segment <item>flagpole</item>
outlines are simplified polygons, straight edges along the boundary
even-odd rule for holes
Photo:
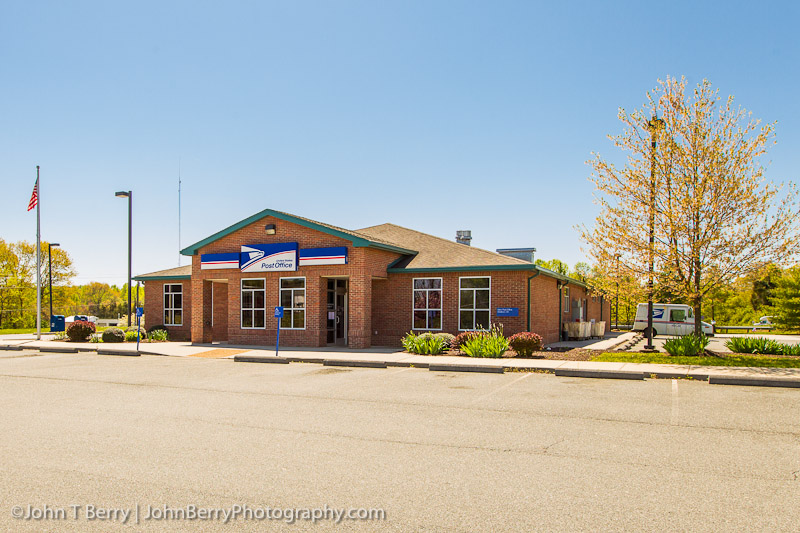
[[[36,326],[37,330],[36,337],[37,341],[41,339],[41,255],[40,219],[40,207],[41,201],[40,196],[40,191],[37,191],[37,203],[36,207],[37,211],[37,230],[36,243],[37,265],[36,275],[37,285],[37,311]],[[36,186],[39,190],[39,165],[36,166],[37,174]]]

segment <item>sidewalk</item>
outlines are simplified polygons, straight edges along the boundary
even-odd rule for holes
[[[328,366],[393,367],[426,368],[437,371],[459,371],[500,373],[508,371],[535,371],[553,373],[559,376],[642,380],[648,378],[686,378],[714,383],[763,386],[800,387],[800,368],[772,368],[678,365],[506,358],[473,358],[458,356],[421,356],[390,348],[376,348],[361,350],[350,350],[338,348],[281,348],[277,357],[273,346],[196,345],[186,342],[142,343],[138,353],[133,343],[108,344],[59,342],[1,338],[0,350],[16,350],[71,353],[82,352],[95,352],[99,354],[124,355],[195,356],[213,350],[229,350],[236,353],[223,358],[241,362],[282,363],[298,362],[323,364]],[[628,338],[625,334],[583,345],[590,349],[609,349]]]

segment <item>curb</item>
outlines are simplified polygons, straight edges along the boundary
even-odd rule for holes
[[[69,348],[49,347],[32,347],[32,349],[36,350],[43,353],[78,353],[78,347]]]
[[[286,357],[287,362],[313,363],[322,364],[324,363],[324,358],[320,358],[310,357],[312,358],[304,357]]]
[[[0,345],[0,350],[18,351],[22,351],[23,350],[22,346],[12,345]]]
[[[336,366],[355,367],[378,368],[386,368],[387,366],[386,362],[382,361],[346,360],[327,360],[327,359],[322,362],[323,366]]]
[[[570,377],[597,378],[616,379],[639,380],[643,380],[645,375],[643,372],[629,371],[592,370],[565,369],[555,368],[555,376]]]
[[[495,367],[493,366],[465,365],[449,364],[429,364],[428,367],[429,371],[443,371],[466,372],[498,373],[504,373],[504,368],[500,366]]]
[[[658,379],[692,379],[698,381],[709,381],[709,374],[703,374],[701,373],[693,374],[677,372],[663,372],[657,371],[655,372],[644,372],[645,377],[649,377],[652,376]]]
[[[782,378],[760,377],[730,376],[712,375],[708,378],[709,384],[750,386],[771,387],[800,388],[800,379]]]
[[[397,361],[386,361],[386,367],[397,367],[416,368],[420,368],[425,369],[429,368],[429,363],[420,363]]]
[[[235,355],[232,359],[236,362],[264,363],[283,364],[288,364],[289,360],[285,358],[281,357],[271,356],[255,356],[239,355]]]
[[[140,356],[140,353],[135,351],[118,350],[98,349],[97,352],[98,355],[107,355],[128,356]]]

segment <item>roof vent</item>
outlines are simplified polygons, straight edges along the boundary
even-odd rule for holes
[[[537,248],[513,248],[511,249],[497,249],[496,252],[500,254],[532,263],[534,262],[534,256]]]
[[[458,230],[456,233],[456,242],[469,246],[472,239],[470,230]]]

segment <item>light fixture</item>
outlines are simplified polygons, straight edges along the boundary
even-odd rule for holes
[[[276,225],[274,224],[268,224],[265,226],[266,234],[271,235],[275,235],[276,233]]]

